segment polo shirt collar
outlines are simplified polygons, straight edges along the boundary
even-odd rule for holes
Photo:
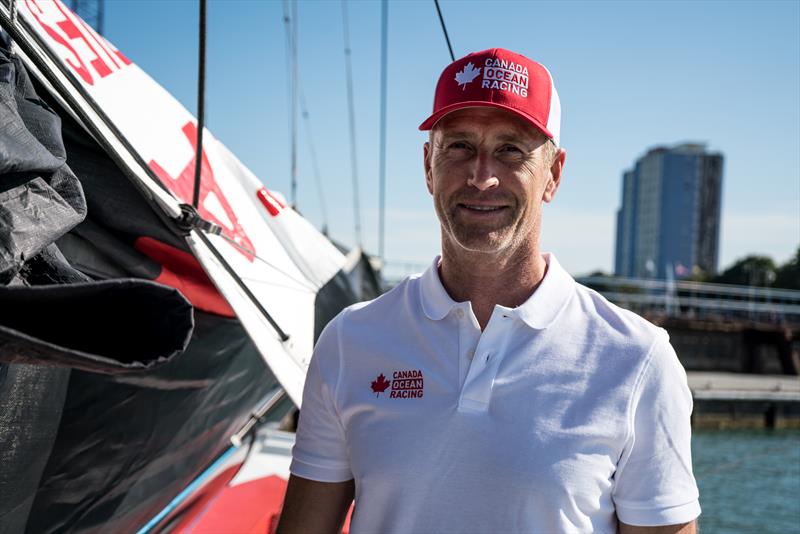
[[[449,295],[443,286],[438,271],[441,256],[437,256],[430,267],[425,271],[421,277],[420,292],[422,307],[427,317],[432,320],[440,320],[447,316],[450,311],[459,305]]]
[[[554,322],[574,291],[575,281],[560,265],[552,253],[547,253],[543,255],[548,267],[547,271],[540,285],[528,299],[518,307],[510,311],[533,329],[546,329]],[[420,279],[420,294],[422,307],[425,314],[430,320],[440,320],[447,316],[452,309],[462,305],[449,296],[440,279],[438,271],[441,256],[437,256],[431,265],[422,275]]]
[[[526,301],[514,310],[517,316],[529,326],[534,329],[545,329],[554,323],[561,311],[567,304],[575,289],[575,280],[560,266],[553,253],[547,253],[543,255],[548,266],[547,271],[540,285]]]

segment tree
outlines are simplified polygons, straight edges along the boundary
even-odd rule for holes
[[[783,265],[778,268],[776,272],[776,277],[773,284],[774,287],[793,289],[800,289],[800,248],[799,246],[793,258]]]
[[[776,273],[777,269],[773,260],[766,256],[751,255],[737,261],[722,273],[714,278],[713,282],[720,283],[744,285],[768,287],[772,285],[776,278]]]

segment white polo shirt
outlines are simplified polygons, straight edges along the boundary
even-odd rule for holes
[[[692,402],[684,371],[668,341],[666,332],[576,283],[551,255],[545,255],[549,267],[541,285],[523,305],[513,309],[497,305],[483,333],[468,302],[453,302],[440,282],[436,261],[424,274],[412,277],[374,301],[349,307],[329,324],[320,337],[308,372],[291,471],[301,477],[330,483],[355,479],[355,504],[351,533],[525,532],[616,532],[617,518],[632,525],[664,525],[688,522],[700,514],[690,452],[690,417]]]

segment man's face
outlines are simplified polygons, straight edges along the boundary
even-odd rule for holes
[[[499,109],[487,107],[464,108],[446,115],[434,128],[430,143],[426,143],[424,152],[427,187],[434,199],[435,208],[442,227],[443,246],[453,245],[470,251],[509,255],[525,242],[534,239],[538,245],[541,204],[551,200],[559,184],[565,154],[563,150],[548,150],[546,137],[519,117]],[[548,156],[557,153],[551,162]]]

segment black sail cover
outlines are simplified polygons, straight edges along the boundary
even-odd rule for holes
[[[3,179],[0,183],[0,283],[7,284],[22,268],[26,260],[32,258],[82,220],[87,212],[81,185],[66,163],[66,154],[61,135],[61,121],[54,111],[38,97],[20,60],[10,55],[6,45],[0,48],[0,175]]]

